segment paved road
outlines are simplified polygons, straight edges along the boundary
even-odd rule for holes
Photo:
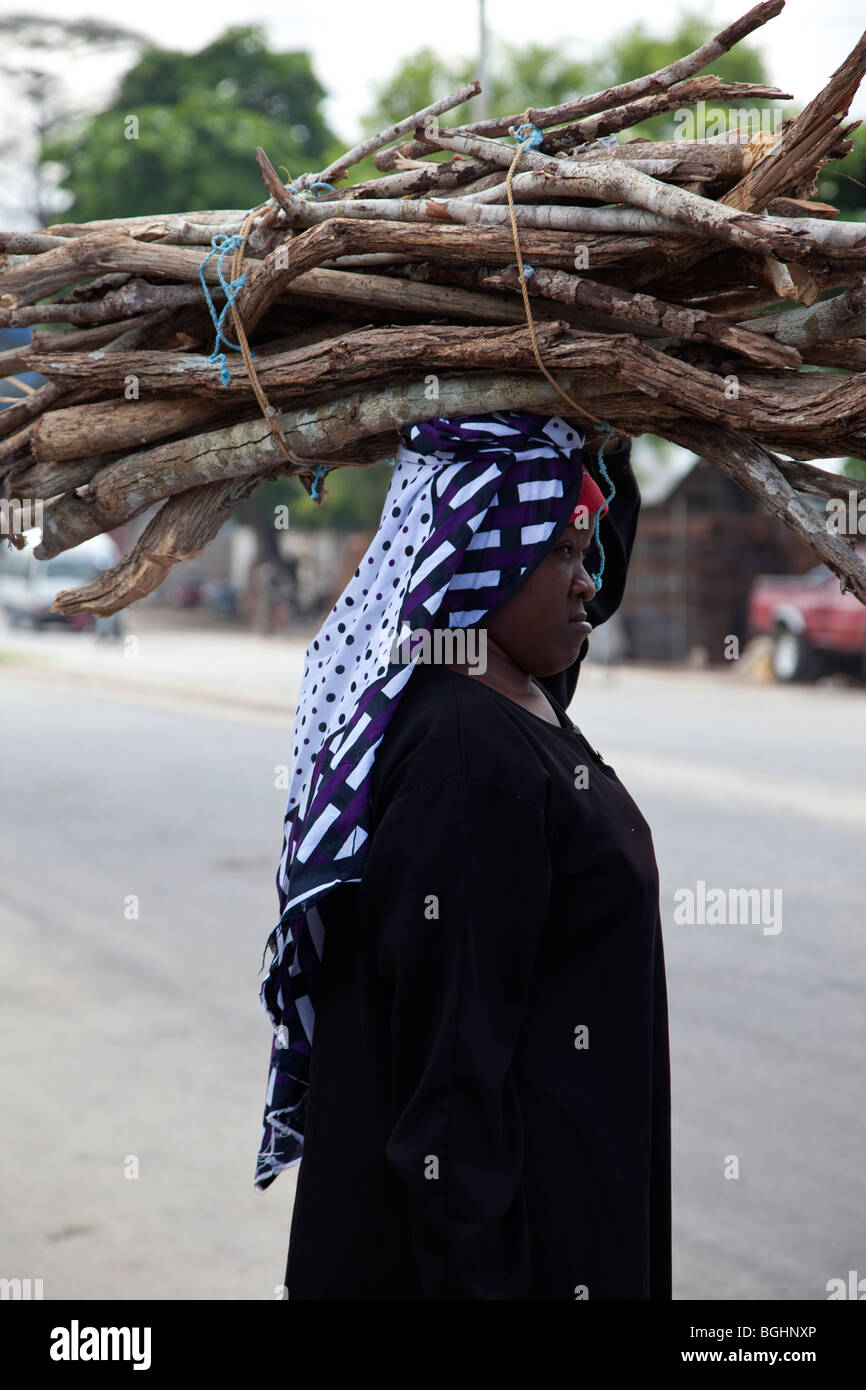
[[[0,1148],[0,1276],[43,1278],[45,1298],[269,1299],[282,1281],[294,1183],[290,1172],[262,1195],[252,1188],[270,1033],[257,996],[262,948],[276,912],[274,876],[285,793],[274,788],[274,767],[287,757],[291,722],[238,701],[234,709],[143,690],[0,669],[5,826],[0,842],[0,980],[4,1127]],[[586,669],[571,714],[624,780],[652,826],[660,866],[671,1016],[674,1111],[675,1298],[823,1299],[827,1279],[866,1269],[864,1052],[866,1043],[863,845],[866,826],[866,692],[850,689],[789,690],[703,675]],[[674,922],[674,893],[702,881],[709,887],[781,888],[783,929],[770,935],[759,925],[684,925]]]
[[[636,678],[589,683],[572,706],[572,715],[615,767],[652,825],[659,865],[671,1015],[674,1169],[675,1297],[698,1299],[810,1299],[826,1297],[827,1279],[866,1272],[866,1090],[863,1061],[866,1051],[866,883],[863,845],[866,832],[866,693],[855,689],[790,689],[682,676],[667,680]],[[677,925],[674,893],[699,881],[709,887],[781,889],[782,927],[775,935],[758,925]],[[739,1178],[725,1177],[728,1154],[739,1160]]]

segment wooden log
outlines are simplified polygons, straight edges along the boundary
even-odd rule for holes
[[[0,252],[5,253],[0,259],[0,265],[6,264],[6,257],[19,256],[30,256],[58,249],[62,244],[62,238],[43,233],[8,231],[0,231]]]
[[[99,305],[74,304],[44,307],[68,309],[68,322],[84,323],[95,320],[86,313],[100,307],[103,319],[125,317],[145,310],[190,302],[189,289],[198,280],[203,257],[198,249],[139,242],[121,233],[95,233],[88,236],[68,241],[62,249],[31,258],[23,265],[0,273],[0,285],[5,293],[15,298],[15,308],[31,305],[96,269],[110,268],[165,280],[189,281],[191,285],[153,285],[143,278],[139,278],[105,296]],[[204,270],[207,282],[219,287],[216,256],[212,258]]]
[[[788,344],[798,348],[807,348],[819,343],[831,343],[848,338],[857,338],[866,333],[866,279],[862,279],[855,287],[840,295],[810,307],[799,308],[779,313],[762,315],[742,322],[739,327],[748,327],[755,335],[772,334],[777,342]]]
[[[98,219],[81,223],[53,223],[46,231],[56,237],[75,238],[97,232],[120,232],[145,240],[159,240],[176,220],[214,224],[215,232],[225,225],[233,225],[239,229],[247,215],[247,210],[241,209],[223,210],[198,210],[160,215],[142,215],[126,218]]]
[[[526,327],[491,327],[482,335],[475,328],[431,323],[400,327],[354,329],[286,351],[269,351],[256,358],[257,375],[265,390],[289,399],[308,400],[315,390],[332,390],[353,379],[367,381],[399,371],[402,365],[409,369],[451,370],[476,367],[486,369],[505,361],[531,366],[534,360]],[[238,354],[227,360],[228,383],[223,385],[214,364],[202,355],[161,351],[126,352],[121,358],[107,355],[94,360],[92,354],[71,354],[45,359],[45,368],[57,383],[71,385],[97,380],[103,393],[120,393],[129,375],[134,376],[144,397],[159,392],[162,406],[167,410],[195,394],[210,399],[199,402],[213,414],[218,402],[252,399],[243,359]],[[563,321],[541,323],[537,340],[545,352],[572,340],[571,332]],[[149,402],[127,403],[133,413]]]
[[[801,354],[807,363],[843,369],[849,371],[866,371],[866,338],[854,338],[837,344],[827,343],[804,346]]]
[[[779,460],[746,435],[730,429],[709,428],[703,423],[690,421],[672,431],[676,442],[693,450],[713,464],[759,501],[764,508],[780,519],[787,528],[839,577],[844,587],[854,593],[861,603],[866,603],[866,565],[844,538],[833,533],[813,510],[801,501],[781,470]]]
[[[837,218],[840,210],[832,205],[807,199],[791,198],[779,196],[770,200],[767,206],[767,213],[772,216],[827,218]]]
[[[35,329],[31,332],[28,346],[33,352],[43,352],[91,351],[103,346],[112,341],[134,325],[140,325],[144,317],[154,318],[154,314],[147,316],[133,317],[123,320],[109,322],[82,329],[46,329],[42,331]],[[29,370],[39,370],[32,365]]]
[[[0,378],[6,378],[14,376],[20,372],[35,370],[29,363],[28,358],[17,348],[0,351]]]
[[[338,190],[331,196],[332,200],[342,202],[371,197],[376,198],[414,196],[430,191],[451,188],[456,189],[476,182],[485,174],[486,166],[478,161],[466,160],[457,155],[453,161],[426,164],[381,177],[372,179]]]
[[[529,167],[536,169],[549,168],[561,177],[575,180],[574,197],[596,197],[601,201],[623,201],[663,215],[692,229],[745,249],[794,258],[796,252],[808,250],[802,233],[793,232],[784,220],[758,217],[753,214],[732,212],[723,205],[649,178],[614,160],[601,160],[588,164],[545,156],[526,149],[519,158]],[[509,167],[515,153],[499,142],[440,131],[435,142],[441,147],[455,149],[486,159],[489,163]]]
[[[765,207],[771,199],[807,181],[810,197],[823,158],[839,135],[841,125],[866,70],[866,32],[843,63],[837,68],[824,88],[792,121],[786,123],[766,154],[723,199],[729,205],[742,208]]]
[[[701,186],[720,182],[713,164],[686,151],[677,157],[636,157],[621,161],[643,174],[662,181],[685,185],[695,183]],[[512,195],[522,203],[532,199],[547,202],[557,199],[569,199],[575,195],[571,180],[559,180],[542,171],[526,171],[512,180]],[[474,205],[501,205],[507,203],[506,182],[504,178],[483,181],[487,186],[476,192],[463,191],[458,195],[461,202]],[[659,218],[659,229],[681,232],[680,227]],[[595,161],[578,159],[577,162],[589,164]],[[627,211],[619,209],[607,209],[607,211]],[[595,210],[580,208],[581,212]]]
[[[799,353],[777,343],[761,342],[761,334],[746,331],[742,326],[732,326],[700,310],[687,309],[644,295],[634,295],[580,276],[559,271],[536,270],[526,283],[530,295],[541,295],[554,300],[596,310],[619,320],[618,329],[647,329],[678,337],[697,338],[735,351],[762,365],[795,367],[802,363]],[[516,267],[487,277],[484,283],[494,287],[500,285],[519,290],[520,277]]]
[[[677,157],[635,157],[622,161],[639,172],[658,180],[687,187],[689,191],[700,191],[706,185],[719,183],[715,167],[710,161],[701,159],[692,152],[684,151]],[[546,185],[536,180],[522,185],[520,191],[521,199],[537,199],[548,201],[554,198],[568,198],[574,195],[567,182],[551,182]],[[483,200],[487,205],[506,202],[505,181],[501,180],[499,184],[489,190],[490,195]],[[578,159],[578,162],[589,164],[594,161]]]
[[[802,464],[790,459],[776,458],[775,465],[794,488],[799,491],[827,498],[838,498],[841,483],[845,483],[845,491],[851,490],[858,499],[866,499],[866,482],[846,477],[840,479],[839,473],[832,473],[817,467],[813,464]]]
[[[698,417],[711,423],[747,432],[763,444],[797,456],[830,457],[866,449],[866,382],[855,376],[816,381],[811,374],[741,373],[738,397],[730,399],[725,378],[673,359],[629,335],[578,335],[562,349],[548,351],[548,369],[557,370],[564,356],[569,366],[560,373],[563,387],[598,418],[612,418],[617,427],[630,433],[650,429],[669,438],[678,418]],[[239,476],[275,466],[277,446],[266,421],[254,421],[167,444],[132,456],[98,474],[83,496],[67,495],[46,507],[40,558],[45,558],[119,524],[162,497],[228,474]],[[413,417],[426,382],[365,392],[323,404],[313,412],[286,412],[279,421],[288,444],[296,456],[315,459],[364,436],[418,418],[470,409],[540,408],[552,402],[561,414],[561,395],[542,377],[515,373],[507,379],[480,372],[457,378],[457,387],[440,378],[438,398]],[[491,399],[512,404],[487,404]]]
[[[387,203],[388,208],[396,211],[399,220],[379,219],[382,206],[347,205],[347,221],[359,216],[371,230],[351,244],[371,247],[394,246],[394,252],[371,251],[351,254],[391,254],[411,259],[416,256],[491,262],[514,260],[513,238],[506,209],[497,209],[492,216],[466,214],[449,199],[447,211],[459,221],[442,221],[438,199],[427,216],[400,212],[401,203]],[[643,259],[664,244],[664,237],[681,235],[681,226],[653,214],[627,209],[577,207],[557,210],[567,224],[567,231],[526,225],[525,212],[539,222],[536,209],[516,208],[522,246],[528,260],[541,265],[563,268],[574,264],[576,245],[572,232],[579,234],[581,247],[594,268]],[[844,242],[850,254],[862,254],[866,263],[866,226],[859,224],[839,224],[835,230],[853,229]],[[323,209],[305,207],[298,221],[308,228],[336,220],[322,215]],[[286,251],[274,250],[274,261],[286,263]]]
[[[658,114],[695,104],[700,101],[729,103],[744,100],[789,100],[793,95],[773,86],[723,81],[711,74],[681,82],[661,93],[648,95],[610,111],[591,116],[551,132],[538,148],[540,153],[561,151],[637,125]]]
[[[197,487],[169,499],[147,526],[129,554],[94,581],[75,589],[59,591],[51,611],[67,615],[85,610],[106,617],[152,592],[162,583],[173,564],[201,553],[206,544],[215,537],[238,504],[252,493],[268,476],[229,480]]]
[[[36,461],[61,461],[80,458],[112,450],[123,452],[134,450],[155,440],[166,438],[186,429],[198,431],[214,418],[215,408],[213,401],[185,397],[177,398],[170,397],[157,400],[114,400],[74,406],[45,413],[36,423],[31,444],[31,454]]]
[[[6,478],[7,492],[20,498],[39,499],[51,499],[89,483],[99,471],[122,458],[122,454],[113,452],[60,462],[25,462]]]

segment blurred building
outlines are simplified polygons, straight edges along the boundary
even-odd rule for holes
[[[733,634],[745,641],[748,593],[757,574],[800,573],[816,565],[815,557],[780,520],[771,515],[752,497],[707,461],[678,448],[662,456],[637,442],[632,463],[641,489],[642,504],[625,597],[617,615],[628,654],[638,660],[698,660],[714,663],[725,660],[725,639]],[[802,495],[804,502],[815,505],[816,499]]]

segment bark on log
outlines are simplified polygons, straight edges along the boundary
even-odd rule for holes
[[[728,205],[745,208],[765,207],[770,200],[804,179],[808,181],[809,189],[804,196],[811,196],[819,167],[839,133],[841,123],[866,71],[866,32],[835,72],[827,84],[799,115],[784,126],[768,152],[723,199]]]
[[[729,399],[724,378],[672,358],[629,336],[586,335],[565,347],[569,368],[561,372],[561,385],[598,417],[614,406],[613,422],[621,431],[639,433],[651,428],[669,438],[678,418],[687,414],[721,426],[746,430],[758,441],[796,456],[831,457],[847,452],[857,456],[866,445],[866,382],[857,377],[839,378],[829,384],[811,377],[782,374],[781,382],[768,373],[741,375],[738,397]],[[83,496],[64,496],[44,509],[43,542],[37,558],[47,558],[91,536],[118,525],[162,497],[222,476],[239,476],[274,467],[279,450],[264,419],[167,444],[130,457],[98,474]],[[315,461],[354,440],[410,420],[474,409],[543,408],[551,403],[561,415],[561,395],[540,374],[507,377],[479,373],[439,383],[439,397],[432,402],[423,397],[426,381],[365,392],[322,405],[313,412],[290,411],[280,418],[281,429],[294,454]],[[549,369],[558,367],[556,349],[549,352]],[[574,371],[583,356],[584,371]]]
[[[534,360],[526,327],[491,327],[482,335],[473,328],[422,323],[411,328],[361,328],[293,350],[263,354],[256,362],[258,378],[267,392],[307,401],[315,390],[333,390],[356,375],[363,383],[402,369],[452,370],[476,367],[486,369],[505,360],[531,368]],[[134,374],[144,395],[160,392],[165,407],[189,400],[192,392],[211,398],[203,404],[213,414],[220,402],[252,399],[246,370],[239,356],[227,361],[230,382],[225,386],[210,360],[200,355],[147,351],[126,354],[118,362],[107,356],[95,364],[90,354],[70,354],[47,359],[44,366],[57,381],[71,385],[97,379],[105,394],[120,392],[128,375]],[[566,324],[556,320],[539,326],[537,339],[544,353],[572,340]],[[134,412],[147,402],[143,400],[128,407]]]
[[[31,451],[34,460],[59,462],[109,451],[132,451],[154,440],[165,438],[186,429],[199,429],[215,416],[215,407],[212,401],[170,397],[157,400],[110,401],[74,406],[46,413],[36,422],[32,438]]]
[[[215,537],[236,506],[256,489],[266,477],[254,477],[203,485],[169,499],[147,526],[131,552],[115,566],[87,585],[58,593],[52,606],[52,612],[68,615],[83,610],[107,617],[152,592],[161,584],[173,564],[201,553],[206,544]]]
[[[808,249],[802,233],[793,232],[784,220],[758,217],[750,213],[731,213],[722,205],[648,178],[614,160],[600,160],[591,164],[548,157],[526,149],[519,158],[531,169],[548,167],[562,178],[574,179],[574,197],[595,197],[603,201],[622,201],[659,213],[691,229],[752,251],[775,254],[784,260]],[[440,148],[461,150],[507,168],[511,162],[514,152],[497,142],[440,131],[435,141]]]
[[[649,95],[605,113],[597,114],[551,132],[538,148],[541,153],[547,152],[554,153],[635,126],[656,115],[695,104],[700,101],[729,103],[744,100],[790,100],[792,94],[775,87],[762,84],[727,82],[710,74],[679,83],[662,93]]]
[[[769,366],[799,366],[802,361],[799,353],[775,342],[761,342],[761,334],[749,332],[743,325],[732,326],[700,310],[687,309],[644,295],[634,295],[577,275],[556,271],[536,270],[526,283],[529,295],[541,295],[556,301],[599,311],[619,321],[619,329],[648,328],[667,335],[700,339],[738,352],[757,363]],[[484,284],[519,289],[520,277],[516,267],[486,278]]]
[[[749,328],[755,335],[772,334],[777,342],[791,345],[799,349],[849,338],[856,338],[866,333],[866,278],[856,286],[840,295],[810,307],[794,309],[782,313],[768,314],[742,322],[739,326]]]
[[[859,122],[844,128],[842,124],[866,68],[866,33],[818,94],[794,120],[784,122],[779,134],[744,178],[723,196],[722,203],[745,210],[765,208],[776,197],[786,193],[812,197],[821,166],[835,155],[839,140],[855,129]],[[711,250],[705,239],[703,245],[690,245],[686,242],[670,248],[670,262],[681,266],[694,263]],[[642,278],[641,284],[652,283],[652,274]]]

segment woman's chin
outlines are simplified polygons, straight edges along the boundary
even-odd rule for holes
[[[578,631],[574,631],[569,634],[570,639],[563,643],[558,644],[556,651],[551,650],[543,662],[539,660],[533,668],[533,674],[538,678],[556,675],[569,668],[578,657],[588,634]]]

